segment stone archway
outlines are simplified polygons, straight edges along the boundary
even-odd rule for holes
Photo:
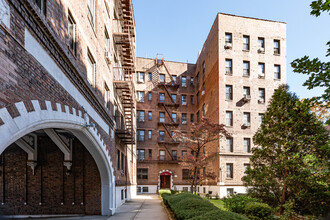
[[[58,111],[53,109],[50,102],[46,100],[46,108],[42,110],[38,100],[31,100],[34,110],[35,111],[28,112],[23,102],[15,103],[15,105],[19,113],[19,117],[12,118],[7,109],[5,108],[0,109],[0,133],[2,137],[0,140],[0,154],[10,145],[24,136],[34,131],[42,129],[57,128],[65,129],[71,132],[84,145],[95,161],[101,177],[101,215],[109,215],[115,213],[115,207],[114,203],[115,195],[115,179],[114,179],[112,163],[107,147],[101,138],[96,128],[87,126],[85,126],[90,124],[89,118],[88,114],[84,114],[80,111],[76,111],[73,107],[71,112],[69,106],[65,106],[65,111],[61,111],[61,104],[56,103]]]
[[[168,188],[173,189],[173,175],[172,171],[168,170],[161,170],[163,171],[159,171],[158,176],[158,189],[161,189],[161,184],[162,180],[161,177],[163,173],[164,175],[165,176],[169,176],[169,180],[170,182],[169,186],[171,186]]]

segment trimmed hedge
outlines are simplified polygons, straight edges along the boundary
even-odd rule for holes
[[[234,213],[220,210],[207,200],[202,198],[199,196],[189,193],[183,193],[172,195],[163,193],[162,196],[164,202],[173,212],[177,220],[185,220],[189,219],[200,220],[218,219],[223,220],[221,219],[232,220],[247,220],[247,218],[241,215]]]
[[[248,203],[245,208],[245,215],[249,217],[249,219],[254,220],[264,220],[273,219],[272,213],[272,209],[268,204],[256,202],[250,202],[252,203]]]
[[[232,195],[224,199],[224,204],[226,208],[230,211],[237,213],[244,214],[245,212],[245,208],[247,205],[248,204],[252,202],[259,202],[258,199],[250,197],[247,195],[240,195],[234,194],[236,195]]]

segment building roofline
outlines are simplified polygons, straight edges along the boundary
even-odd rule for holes
[[[278,21],[264,19],[251,17],[237,15],[224,13],[219,12],[218,15],[223,15],[237,17],[245,18],[250,19],[260,20],[262,21],[273,22],[286,24],[286,22]]]
[[[182,62],[176,61],[172,61],[164,59],[166,62],[170,62],[175,63],[185,64],[196,65],[196,63]],[[136,58],[143,59],[153,60],[156,58],[150,58],[142,57],[138,57]]]

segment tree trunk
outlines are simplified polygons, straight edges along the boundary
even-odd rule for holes
[[[192,180],[190,192],[193,193],[194,192],[194,188],[193,190],[195,184],[196,178],[196,173],[197,167],[194,167],[193,180]]]
[[[286,187],[286,183],[284,183],[283,188],[281,200],[281,205],[279,211],[279,215],[283,215],[284,211],[284,205],[286,201],[286,191],[287,191]]]

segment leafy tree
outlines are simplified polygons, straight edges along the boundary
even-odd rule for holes
[[[197,185],[205,180],[210,179],[215,179],[216,177],[215,172],[199,172],[205,167],[207,167],[209,159],[216,155],[218,148],[217,144],[211,144],[217,141],[223,137],[230,137],[230,135],[225,129],[223,124],[219,124],[213,123],[210,119],[206,118],[202,118],[200,123],[193,123],[188,134],[180,131],[176,131],[174,137],[179,141],[181,146],[185,147],[191,150],[187,155],[183,157],[181,164],[189,169],[191,177],[191,192],[196,192]]]
[[[307,86],[308,89],[312,89],[316,87],[323,87],[325,90],[323,94],[315,99],[326,103],[329,108],[330,106],[330,62],[323,62],[318,58],[310,59],[309,56],[305,56],[302,58],[294,60],[291,64],[294,72],[309,75],[309,79],[302,85]],[[311,15],[316,16],[316,17],[320,16],[321,12],[330,12],[330,0],[319,0],[311,2],[311,9],[312,7]],[[326,56],[330,56],[330,41],[328,41],[327,44],[329,48],[328,48]]]
[[[259,147],[252,149],[253,155],[251,158],[251,168],[247,170],[247,174],[244,178],[244,183],[248,188],[248,192],[250,196],[258,198],[274,207],[279,207],[279,214],[283,215],[284,209],[290,203],[295,212],[301,214],[308,214],[319,215],[330,209],[330,192],[329,188],[330,180],[330,163],[329,134],[322,124],[310,110],[310,104],[308,101],[304,102],[299,101],[296,95],[289,92],[286,85],[281,85],[274,94],[268,107],[261,126],[253,138],[254,143]]]

